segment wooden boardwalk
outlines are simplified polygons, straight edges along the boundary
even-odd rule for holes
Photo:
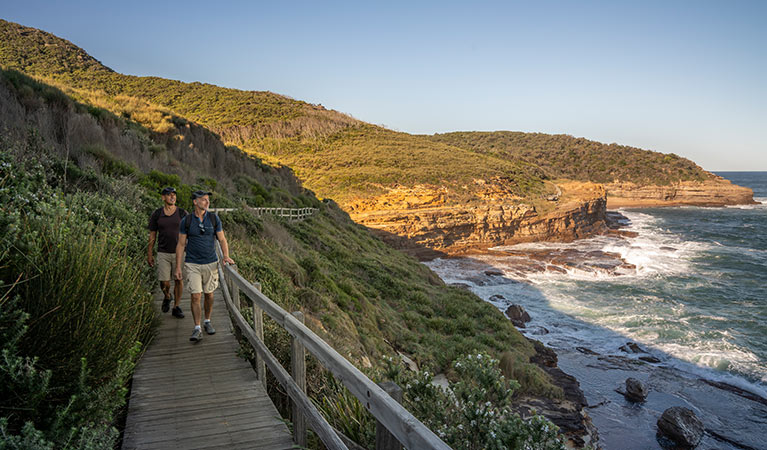
[[[235,355],[238,346],[220,289],[215,292],[215,297],[212,322],[218,332],[214,335],[203,334],[203,340],[195,344],[188,340],[194,327],[187,292],[182,296],[181,307],[187,317],[181,320],[160,311],[162,293],[155,296],[155,305],[161,320],[157,335],[138,364],[134,375],[122,448],[126,450],[141,449],[288,449],[295,448],[290,434],[249,363]]]

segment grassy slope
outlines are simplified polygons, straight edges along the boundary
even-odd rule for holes
[[[91,91],[113,103],[116,96],[138,97],[171,110],[178,115],[199,123],[220,134],[225,140],[265,159],[293,167],[308,187],[324,197],[331,197],[340,201],[382,192],[384,188],[397,184],[407,185],[429,184],[449,187],[459,202],[471,197],[473,187],[470,180],[498,176],[510,177],[520,196],[537,196],[544,188],[540,171],[534,165],[478,155],[470,151],[433,142],[425,137],[395,132],[360,122],[336,112],[267,92],[242,91],[198,83],[185,83],[154,77],[138,77],[119,74],[106,67],[73,44],[42,31],[0,21],[0,64],[54,82],[59,86]]]
[[[556,394],[540,371],[527,363],[534,350],[500,312],[471,293],[445,285],[437,276],[411,258],[386,246],[362,227],[353,222],[332,202],[324,204],[313,198],[287,198],[282,190],[280,196],[297,204],[311,203],[322,210],[317,217],[300,224],[289,224],[267,218],[259,219],[243,213],[224,218],[231,237],[234,256],[248,278],[262,282],[267,293],[286,309],[306,309],[310,326],[346,355],[362,365],[366,359],[377,365],[382,355],[401,349],[423,365],[443,370],[458,354],[480,350],[496,355],[510,350],[519,363],[516,374],[527,391]],[[3,82],[32,115],[45,110],[54,113],[97,117],[97,126],[118,127],[117,134],[146,133],[141,153],[150,151],[154,141],[167,135],[170,131],[154,131],[103,110],[79,106],[56,89],[12,72],[3,72]],[[128,158],[115,170],[117,157],[106,149],[93,157],[100,158],[99,170],[154,189],[172,176],[139,174]],[[217,205],[224,200],[227,204],[250,203],[253,199],[252,186],[246,183],[226,184],[210,180],[219,187],[215,197]],[[157,165],[170,171],[174,165],[165,154],[156,160]],[[41,96],[40,101],[30,102],[30,96]],[[168,126],[186,127],[171,120]],[[274,197],[274,193],[262,186],[265,194]],[[198,176],[207,177],[203,165]],[[192,187],[184,185],[180,188],[188,192]],[[266,182],[264,186],[285,184]]]
[[[540,133],[531,133],[500,131],[496,132],[460,132],[437,134],[430,137],[433,141],[452,145],[471,150],[479,154],[489,155],[511,160],[520,160],[538,164],[551,178],[561,178],[602,183],[609,183],[615,180],[630,181],[640,184],[667,184],[674,181],[686,180],[701,181],[710,178],[710,174],[691,161],[673,154],[665,154],[617,144],[606,144],[567,135],[551,135]]]
[[[294,168],[301,179],[320,195],[331,196],[343,205],[355,199],[385,193],[387,188],[398,184],[410,187],[417,185],[447,187],[451,201],[465,203],[471,200],[477,187],[473,180],[495,177],[508,177],[513,180],[514,194],[524,197],[541,193],[544,188],[541,171],[533,165],[474,153],[448,145],[430,142],[422,137],[389,130],[367,124],[361,124],[344,130],[322,139],[304,140],[293,139],[289,140],[265,139],[248,141],[245,147],[263,159],[281,161]]]

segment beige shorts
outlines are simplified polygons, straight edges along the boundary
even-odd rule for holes
[[[187,285],[191,294],[206,293],[213,293],[219,284],[219,276],[217,266],[217,262],[206,264],[196,264],[188,262],[184,264],[184,269],[186,273],[187,281]]]
[[[157,273],[159,281],[169,281],[175,279],[176,257],[176,253],[170,253],[158,252],[156,260]]]

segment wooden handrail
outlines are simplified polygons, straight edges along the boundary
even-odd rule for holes
[[[257,208],[251,207],[246,208],[251,211],[256,215],[271,214],[281,217],[286,217],[292,220],[302,220],[315,214],[320,209],[316,208],[284,208],[262,207]],[[210,208],[210,211],[219,212],[230,212],[235,210],[238,208]]]
[[[386,427],[397,440],[408,449],[449,449],[451,448],[388,394],[301,322],[270,299],[244,278],[230,265],[221,265],[219,257],[219,269],[221,277],[234,285],[251,300],[253,304],[262,310],[299,342],[354,395],[377,420]],[[284,379],[277,374],[286,374],[285,369],[277,362],[264,343],[260,341],[237,309],[229,296],[227,281],[222,284],[227,303],[238,326],[259,355],[263,353],[266,364],[291,397],[303,409],[306,399],[315,412],[314,406],[300,390],[292,378]],[[326,446],[330,447],[316,427],[325,426],[324,417],[321,422],[311,416],[311,410],[303,411],[310,425]],[[332,435],[337,439],[337,435],[333,431]],[[217,247],[220,255],[220,247],[217,242]]]
[[[227,307],[232,315],[235,323],[273,375],[284,388],[293,402],[303,413],[304,417],[326,447],[331,450],[349,450],[338,436],[331,425],[326,421],[306,394],[280,363],[248,324],[233,301],[226,282],[221,285]],[[223,266],[219,257],[218,266],[219,276],[226,280],[224,268],[232,269],[227,266]],[[220,246],[217,242],[217,250],[220,255]]]

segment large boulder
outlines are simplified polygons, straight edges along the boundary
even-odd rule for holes
[[[634,378],[628,378],[625,383],[625,396],[628,400],[636,402],[643,402],[646,398],[648,394],[648,390],[644,383]]]
[[[675,442],[678,445],[683,447],[694,448],[700,443],[704,432],[704,427],[702,421],[695,415],[693,411],[687,408],[678,406],[666,409],[657,423],[660,434]]]
[[[514,325],[520,328],[525,328],[525,323],[531,321],[531,317],[529,315],[522,306],[513,304],[506,310],[506,314]]]

